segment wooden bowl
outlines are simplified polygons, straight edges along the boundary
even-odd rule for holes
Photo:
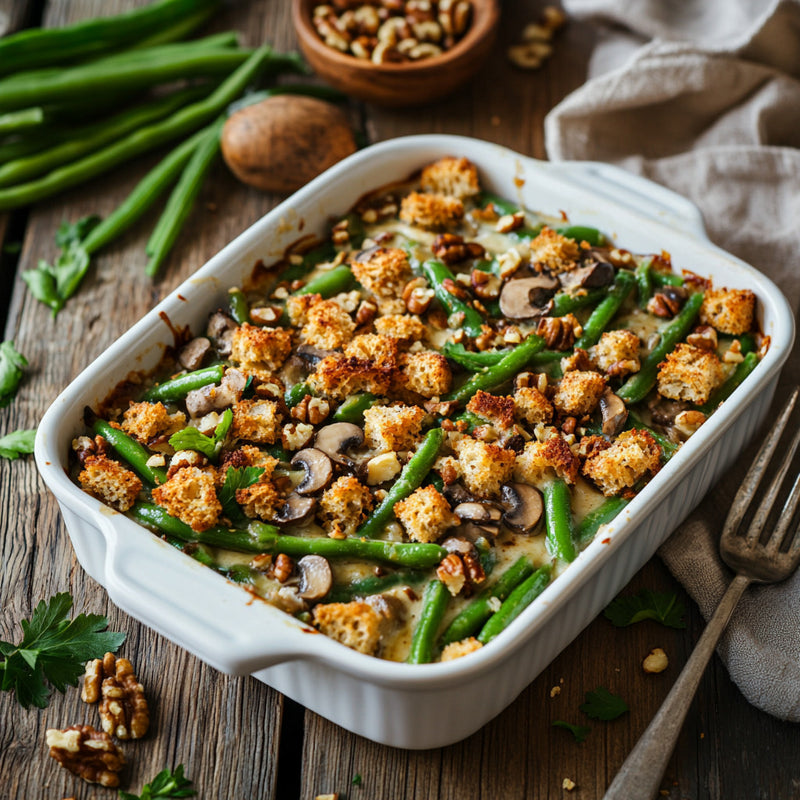
[[[313,8],[325,0],[293,0],[292,17],[300,47],[307,61],[318,75],[333,86],[354,97],[383,106],[400,107],[427,103],[445,96],[476,74],[490,53],[496,37],[500,14],[498,0],[472,0],[473,11],[471,24],[462,39],[440,55],[411,62],[378,64],[343,53],[325,44],[312,24]]]

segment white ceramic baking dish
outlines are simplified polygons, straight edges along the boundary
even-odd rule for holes
[[[244,232],[109,348],[58,397],[39,425],[35,453],[39,471],[59,502],[79,561],[119,607],[225,673],[251,674],[337,724],[380,743],[413,749],[443,746],[468,736],[505,708],[602,609],[703,497],[762,423],[794,336],[793,319],[784,297],[766,277],[712,245],[706,237],[698,209],[684,199],[656,185],[612,167],[591,163],[550,163],[535,161],[492,144],[462,137],[427,135],[390,140],[356,153],[310,183]],[[250,595],[81,491],[66,475],[71,439],[81,432],[83,407],[96,405],[130,370],[154,367],[172,336],[162,317],[166,315],[173,325],[202,330],[209,311],[217,306],[229,286],[240,284],[258,259],[273,263],[299,233],[322,232],[329,217],[347,211],[364,192],[403,178],[438,156],[464,155],[478,165],[485,186],[532,209],[556,213],[564,209],[573,223],[593,225],[613,235],[624,248],[642,252],[670,251],[674,265],[712,277],[716,285],[752,289],[758,296],[762,328],[771,338],[770,350],[751,376],[625,510],[527,610],[489,646],[468,657],[446,663],[416,666],[382,661],[348,649],[265,603],[252,602]]]

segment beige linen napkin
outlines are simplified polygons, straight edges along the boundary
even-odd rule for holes
[[[797,320],[800,295],[800,2],[737,0],[563,0],[568,14],[595,22],[600,37],[591,62],[589,80],[550,112],[545,124],[547,153],[551,159],[610,161],[669,187],[694,201],[701,209],[710,238],[770,276],[789,298]],[[778,717],[800,722],[800,574],[780,586],[751,588],[740,603],[718,651],[736,684],[751,703]],[[659,553],[708,618],[732,575],[718,557],[719,527],[745,469],[738,466],[715,487],[692,516],[663,546]],[[783,373],[776,404],[800,378],[796,347]],[[755,446],[740,461],[746,466]]]

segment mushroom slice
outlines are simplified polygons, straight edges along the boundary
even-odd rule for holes
[[[610,389],[607,388],[606,389],[600,400],[600,406],[602,418],[602,431],[603,435],[610,437],[616,436],[623,428],[628,418],[628,411],[623,401]]]
[[[211,348],[211,343],[209,339],[205,337],[196,337],[183,346],[178,354],[178,360],[182,367],[188,370],[195,370],[199,368],[205,356]]]
[[[510,483],[503,486],[501,492],[503,502],[506,507],[506,511],[503,515],[503,521],[508,527],[521,533],[530,533],[540,521],[544,508],[542,496],[539,490],[529,485],[520,483]]]
[[[319,361],[337,351],[333,350],[325,350],[306,344],[302,344],[296,348],[295,353],[298,357],[311,366],[315,366]]]
[[[342,454],[351,447],[361,446],[364,440],[364,434],[361,428],[352,423],[340,422],[322,427],[317,433],[315,438],[314,447],[326,454],[334,461],[349,467],[353,467],[353,462]]]
[[[307,497],[303,497],[293,492],[289,495],[284,504],[274,517],[273,521],[278,524],[285,524],[301,522],[310,516],[316,507],[317,502],[316,498]]]
[[[565,290],[570,291],[580,288],[600,288],[608,285],[614,280],[615,272],[613,265],[607,262],[593,259],[583,266],[573,270],[564,272],[559,275],[560,284]]]
[[[453,513],[457,515],[462,521],[469,521],[481,526],[494,527],[498,527],[502,519],[503,511],[499,508],[491,504],[473,501],[461,503],[454,508]]]
[[[318,600],[325,596],[330,591],[333,581],[331,568],[327,559],[318,555],[305,555],[296,564],[299,575],[298,596],[306,600]]]
[[[220,356],[228,356],[231,354],[233,333],[238,326],[235,320],[220,310],[218,310],[210,315],[207,327],[206,334],[211,341]]]
[[[473,555],[477,552],[473,542],[465,538],[454,536],[450,536],[439,544],[450,553],[455,553],[463,555]]]
[[[544,308],[554,292],[559,288],[559,282],[555,277],[544,275],[538,275],[533,277],[510,280],[504,285],[499,298],[500,309],[504,316],[510,319],[524,319],[539,316],[544,312]]]
[[[295,493],[302,495],[310,495],[326,487],[332,478],[333,472],[333,466],[328,455],[317,448],[305,448],[295,454],[290,463],[293,467],[301,466],[305,473],[303,480],[295,487]]]

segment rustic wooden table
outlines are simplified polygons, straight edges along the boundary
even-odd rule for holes
[[[686,630],[665,629],[650,622],[619,630],[601,618],[592,623],[505,712],[463,743],[435,751],[407,752],[379,746],[342,730],[250,678],[223,676],[118,610],[78,565],[54,500],[45,489],[30,457],[16,462],[0,461],[1,597],[0,638],[18,639],[17,620],[27,617],[38,601],[62,590],[73,593],[76,611],[107,614],[112,629],[128,632],[123,653],[132,658],[147,689],[153,716],[148,739],[126,747],[130,760],[123,786],[134,792],[164,767],[184,763],[202,798],[305,800],[333,791],[352,800],[400,798],[599,798],[665,695],[703,626],[699,613],[657,558],[638,573],[626,591],[648,588],[676,592],[688,607]],[[144,245],[154,217],[150,216],[101,256],[79,293],[56,320],[27,293],[19,273],[53,254],[57,224],[95,212],[104,214],[117,205],[156,158],[146,158],[24,213],[1,216],[0,323],[30,361],[29,373],[15,403],[0,412],[0,433],[34,425],[64,386],[145,312],[213,254],[280,200],[239,186],[221,163],[216,167],[163,275],[155,285],[144,276]],[[539,15],[540,2],[506,2],[496,52],[481,75],[457,96],[424,110],[388,111],[357,103],[351,106],[353,120],[370,142],[416,132],[450,132],[492,140],[532,156],[544,157],[542,122],[547,110],[583,81],[594,34],[586,25],[571,23],[557,41],[554,57],[538,72],[512,70],[503,53],[525,24]],[[744,799],[800,797],[800,728],[768,717],[746,703],[717,659],[705,676],[664,781],[663,797]],[[76,689],[55,695],[46,711],[22,710],[8,693],[0,697],[0,798],[111,798],[111,791],[84,784],[55,765],[44,746],[44,729],[90,720]],[[295,47],[287,2],[250,1],[230,4],[214,23],[215,30],[238,29],[248,45],[267,40],[283,51]],[[139,0],[0,0],[11,30],[35,24],[54,26],[140,4]],[[586,691],[602,685],[625,696],[631,711],[612,723],[595,723],[585,743],[576,743],[568,732],[550,726],[555,719],[584,723],[578,708]],[[670,667],[660,675],[644,675],[641,659],[657,645],[669,653]],[[578,785],[570,795],[561,786],[566,777]]]

